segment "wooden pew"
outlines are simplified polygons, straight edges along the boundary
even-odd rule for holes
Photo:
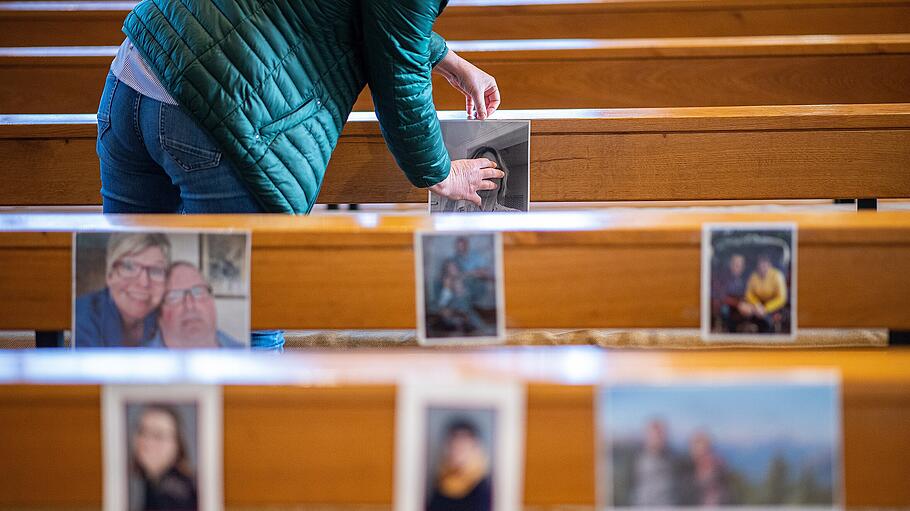
[[[910,34],[830,36],[765,36],[761,37],[593,40],[453,41],[449,46],[497,78],[503,93],[503,108],[594,108],[910,102]],[[96,111],[106,73],[117,49],[113,47],[60,47],[52,48],[0,48],[0,71],[6,78],[0,82],[0,113],[83,113]],[[434,81],[435,101],[439,109],[464,109],[464,97],[438,76]],[[358,111],[373,110],[368,92],[363,93],[354,108]]]
[[[488,216],[482,227],[504,232],[505,283],[508,327],[519,328],[698,328],[701,225],[706,222],[794,221],[799,225],[799,326],[805,328],[887,328],[897,331],[910,330],[905,291],[910,288],[910,212],[734,213],[576,212]],[[284,215],[144,216],[85,214],[0,214],[0,330],[63,330],[70,327],[72,232],[116,228],[217,227],[252,230],[252,328],[257,329],[398,329],[415,327],[413,232],[420,229],[469,230],[481,228],[471,215],[386,215],[374,214],[297,217]]]
[[[572,360],[586,359],[586,366],[609,367],[612,375],[659,368],[681,371],[763,370],[814,367],[834,368],[842,373],[845,503],[847,508],[906,508],[910,503],[907,463],[910,447],[910,352],[899,350],[699,352],[630,353],[539,349],[533,352],[504,351],[388,354],[380,351],[274,356],[267,361],[281,367],[297,366],[297,377],[287,385],[228,384],[224,389],[224,497],[229,508],[298,508],[338,509],[357,505],[390,506],[393,495],[395,375],[414,372],[414,368],[454,370],[474,376],[513,374],[528,382],[524,478],[524,499],[526,506],[593,506],[595,497],[593,388],[589,376],[579,385],[565,385],[539,374]],[[0,507],[11,509],[79,509],[100,507],[102,488],[100,388],[101,376],[81,385],[45,385],[41,381],[0,386],[0,471]],[[322,386],[314,372],[338,377],[330,386]],[[351,369],[369,367],[369,383]],[[232,369],[257,360],[252,357],[232,362]],[[518,371],[519,367],[544,367],[536,371]],[[43,360],[36,354],[30,355],[35,366]]]
[[[848,197],[910,198],[910,104],[868,105],[584,110],[499,111],[497,118],[531,119],[531,201],[554,202],[781,199],[807,199]],[[0,116],[0,168],[8,169],[0,195],[0,205],[91,205],[100,204],[100,180],[95,146],[96,128],[93,115],[74,116]],[[409,184],[388,153],[372,113],[353,114],[334,152],[319,199],[321,203],[425,203],[427,193]],[[460,112],[442,112],[442,118],[464,117]]]
[[[493,1],[487,0],[452,0],[433,28],[448,39],[502,39],[555,38],[617,38],[698,37],[773,35],[888,33],[910,32],[910,3],[905,0],[829,0],[822,2],[810,0],[665,0],[658,2],[643,0],[577,0],[569,2],[545,2],[530,0]],[[124,38],[121,28],[124,18],[135,3],[131,1],[5,1],[0,3],[0,46],[47,46],[118,45]]]

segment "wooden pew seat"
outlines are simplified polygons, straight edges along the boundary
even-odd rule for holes
[[[910,2],[904,0],[695,0],[580,0],[551,2],[535,0],[451,0],[433,28],[448,39],[489,39],[492,33],[500,39],[558,38],[697,37],[776,35],[878,33],[895,33],[910,32]],[[135,1],[2,1],[0,5],[0,46],[117,45],[123,40],[122,23]]]
[[[622,353],[573,348],[541,348],[534,350],[493,350],[443,353],[319,352],[271,357],[218,358],[207,363],[173,364],[189,369],[164,380],[224,383],[224,487],[228,508],[329,509],[370,505],[381,509],[391,505],[393,489],[395,381],[405,374],[459,373],[474,376],[516,377],[528,383],[523,501],[530,507],[577,506],[588,510],[594,503],[594,381],[607,376],[618,379],[657,368],[679,374],[820,367],[838,370],[842,374],[844,484],[847,509],[910,507],[907,460],[910,450],[910,376],[910,350],[874,350]],[[100,508],[102,489],[100,387],[109,377],[64,368],[103,367],[104,361],[80,364],[92,355],[46,353],[0,354],[0,363],[9,362],[43,375],[14,380],[0,386],[0,464],[0,507],[14,509],[65,509]],[[142,360],[121,357],[116,360],[121,377]],[[78,376],[81,384],[68,383],[67,375]],[[136,367],[138,374],[150,375],[149,367]],[[583,362],[584,371],[569,370]],[[255,375],[269,375],[265,382]]]
[[[701,225],[706,222],[796,222],[799,227],[799,326],[806,328],[882,328],[910,330],[905,291],[910,288],[910,211],[738,214],[728,213],[574,212],[489,215],[481,227],[504,232],[506,320],[509,328],[698,328],[699,320]],[[326,215],[307,217],[280,215],[192,215],[0,214],[0,330],[62,330],[70,328],[72,232],[124,228],[232,228],[252,231],[252,329],[411,329],[415,327],[413,233],[419,229],[470,230],[481,228],[470,215]]]
[[[853,197],[910,198],[910,104],[585,110],[499,111],[497,118],[531,119],[531,201],[552,202],[783,199],[807,199]],[[8,169],[0,195],[0,205],[87,205],[100,203],[100,180],[95,145],[96,129],[94,115],[66,115],[58,116],[0,116],[0,168]],[[331,161],[319,199],[322,203],[418,203],[427,201],[427,193],[410,185],[389,154],[372,113],[355,113],[346,126]],[[441,118],[464,118],[463,112],[442,112]]]
[[[495,77],[502,91],[503,108],[596,108],[910,102],[910,34],[880,34],[876,35],[731,37],[722,38],[529,40],[521,41],[450,41],[450,47]],[[0,113],[83,113],[96,111],[105,78],[117,47],[54,47],[50,48],[0,48]],[[435,102],[440,109],[464,109],[464,97],[441,78],[434,78]],[[357,111],[373,110],[366,90],[355,105]]]

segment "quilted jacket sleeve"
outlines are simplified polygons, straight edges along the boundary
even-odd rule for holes
[[[440,0],[362,0],[366,65],[375,110],[385,140],[399,166],[416,187],[429,187],[448,177],[450,160],[443,142],[432,95],[431,72],[434,65],[445,56],[448,50],[443,39],[431,30],[440,10]]]

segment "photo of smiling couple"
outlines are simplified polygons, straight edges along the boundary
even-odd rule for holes
[[[249,348],[249,233],[183,232],[110,232],[104,233],[78,233],[74,240],[74,267],[73,347],[218,348]]]

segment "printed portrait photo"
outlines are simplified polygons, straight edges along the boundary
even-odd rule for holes
[[[524,423],[524,389],[520,383],[455,380],[434,382],[408,381],[399,386],[396,417],[396,463],[395,511],[512,511],[521,508],[521,492],[523,469]]]
[[[73,347],[214,348],[248,348],[250,341],[249,233],[191,232],[129,232],[78,233],[74,234],[73,281]]]
[[[751,339],[756,340],[793,339],[796,332],[796,226],[791,224],[767,225],[739,225],[709,224],[704,227],[702,251],[702,331],[706,339]]]
[[[427,408],[426,467],[425,510],[430,511],[445,511],[467,509],[478,511],[492,511],[493,465],[493,451],[496,414],[495,409],[432,407]]]
[[[128,428],[128,441],[125,447],[128,451],[129,493],[129,510],[134,511],[166,510],[191,511],[198,509],[197,468],[197,423],[198,403],[138,402],[127,402],[125,411]]]
[[[529,211],[530,121],[512,120],[445,120],[440,122],[445,145],[452,160],[485,158],[496,163],[496,167],[506,173],[504,178],[491,180],[497,185],[497,190],[484,190],[477,192],[482,201],[481,207],[467,200],[453,200],[430,193],[430,209],[431,213],[444,212],[490,212]]]
[[[418,338],[422,343],[473,342],[498,342],[504,339],[505,333],[501,240],[499,233],[417,233],[415,237],[415,260],[417,267]]]
[[[187,511],[221,509],[221,418],[220,388],[212,386],[170,385],[151,386],[107,386],[103,392],[105,491],[104,510],[153,511]]]
[[[605,498],[602,508],[619,507],[747,507],[835,508],[840,499],[840,453],[841,439],[839,389],[834,379],[821,378],[816,381],[787,381],[786,375],[764,381],[680,382],[657,384],[621,384],[602,389],[598,397],[599,449],[598,493]]]

